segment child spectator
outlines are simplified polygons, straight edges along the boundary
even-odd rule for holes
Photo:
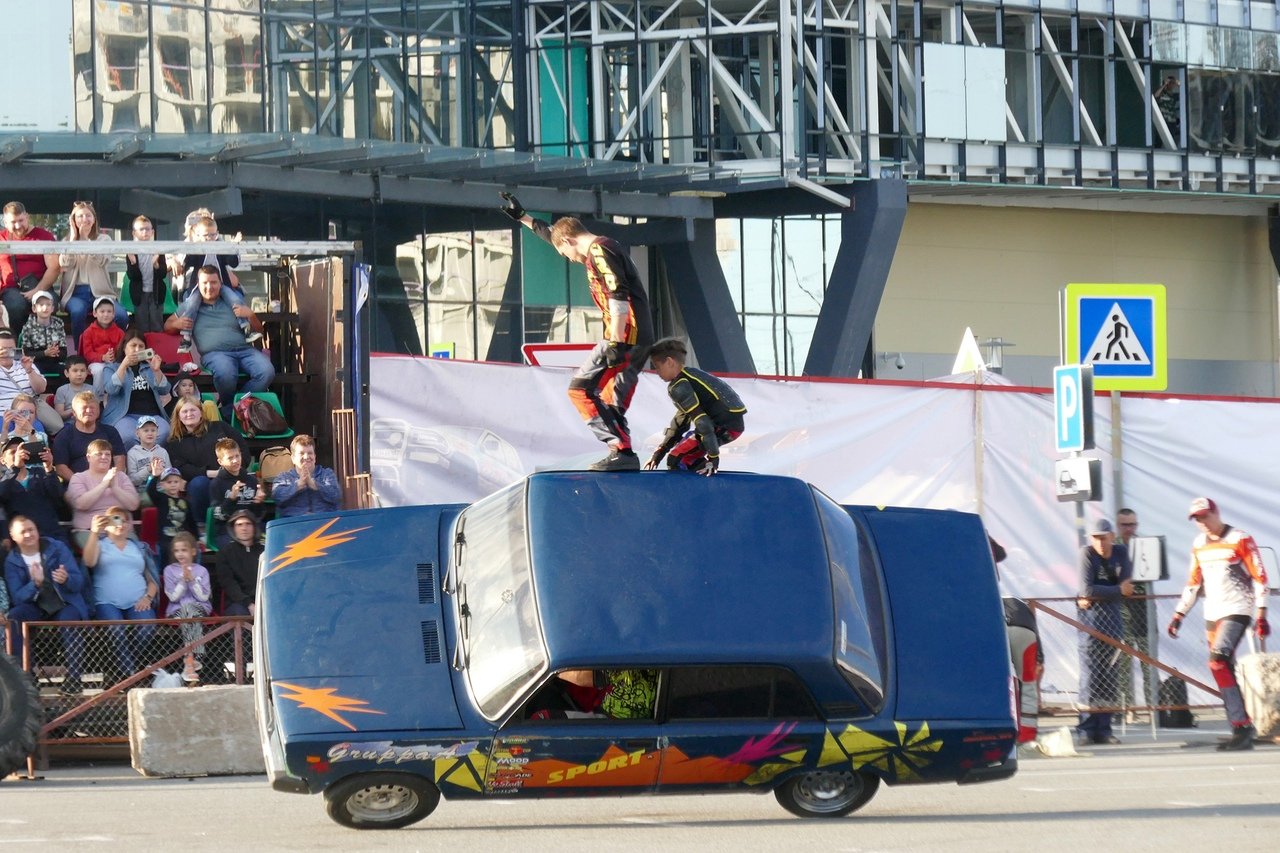
[[[238,510],[229,517],[227,526],[230,532],[230,541],[218,553],[216,568],[219,584],[225,596],[224,616],[255,616],[255,599],[259,560],[264,548],[259,538],[257,517],[250,510]]]
[[[146,493],[160,515],[159,554],[169,553],[172,540],[180,533],[187,533],[196,536],[198,528],[191,512],[190,504],[182,495],[186,482],[177,468],[161,466],[159,458],[153,457],[149,476],[146,482]]]
[[[59,511],[64,502],[62,481],[54,473],[51,451],[47,447],[39,459],[30,458],[24,438],[12,435],[5,443],[2,458],[5,467],[0,479],[0,503],[10,519],[23,516],[32,520],[45,535],[71,545],[66,529],[59,522]]]
[[[63,419],[41,398],[47,386],[46,379],[36,367],[31,358],[20,353],[12,331],[0,326],[0,411],[10,408],[13,400],[19,392],[31,395],[36,399],[37,417],[49,435],[55,435],[63,426]]]
[[[174,313],[178,317],[194,319],[200,307],[202,299],[195,285],[194,273],[207,265],[216,267],[223,286],[218,297],[232,309],[246,302],[237,280],[233,281],[230,269],[239,263],[239,255],[188,254],[183,261],[183,268],[188,271],[193,284],[184,292],[183,302]],[[190,239],[196,242],[216,241],[219,237],[216,222],[210,217],[204,217],[197,222],[193,229]],[[247,343],[254,343],[262,338],[262,334],[251,329],[249,319],[241,317],[238,321]],[[192,333],[190,329],[182,329],[178,353],[190,352],[192,345]]]
[[[99,296],[94,300],[93,307],[94,322],[79,336],[78,351],[86,360],[94,379],[95,388],[101,388],[100,377],[105,366],[109,364],[114,366],[116,359],[116,349],[124,337],[124,333],[120,327],[115,324],[116,301],[108,296]]]
[[[57,374],[63,371],[62,359],[66,358],[66,330],[62,320],[54,316],[55,303],[53,295],[47,291],[37,291],[32,298],[32,314],[21,331],[20,340],[24,354],[30,356],[37,367],[43,374]]]
[[[129,328],[144,332],[159,332],[163,330],[163,311],[169,284],[165,254],[140,253],[126,255],[126,277],[129,296],[134,308]],[[154,227],[148,217],[139,215],[132,222],[133,239],[139,241],[153,241],[155,237]]]
[[[126,472],[137,489],[143,490],[158,462],[160,471],[171,467],[170,460],[167,450],[158,444],[159,428],[159,418],[153,415],[143,415],[138,418],[135,432],[138,442],[126,452]]]
[[[231,514],[240,509],[249,510],[257,517],[260,505],[265,498],[265,491],[254,476],[243,470],[241,449],[234,440],[223,438],[215,443],[215,453],[220,469],[210,484],[210,503],[214,508],[214,517],[217,527],[214,540],[220,548],[230,539],[223,526]]]
[[[206,421],[220,421],[221,417],[216,404],[213,400],[204,400],[194,379],[188,376],[184,376],[173,381],[171,389],[171,398],[165,406],[165,415],[171,420],[176,407],[182,400],[190,400],[200,407]]]
[[[171,545],[172,562],[163,569],[163,584],[169,601],[165,613],[165,617],[194,620],[206,618],[211,614],[211,586],[207,569],[196,562],[197,550],[196,539],[185,531],[174,536]],[[183,681],[190,683],[198,681],[197,670],[202,669],[200,660],[205,650],[203,645],[198,645],[184,657]],[[202,622],[184,622],[180,627],[184,645],[197,644],[204,634]]]
[[[94,390],[87,382],[90,375],[88,363],[81,354],[67,356],[63,373],[67,379],[67,383],[59,387],[54,395],[54,408],[63,420],[70,420],[73,416],[71,403],[74,397],[81,392],[90,392]]]
[[[121,506],[130,512],[137,510],[140,502],[138,494],[129,478],[113,465],[113,446],[108,440],[95,439],[89,443],[86,455],[89,467],[85,470],[72,475],[67,486],[66,497],[73,510],[73,530],[77,543],[82,547],[89,534],[94,517],[111,507]]]

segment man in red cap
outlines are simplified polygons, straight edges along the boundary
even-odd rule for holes
[[[1232,737],[1218,746],[1220,750],[1252,749],[1254,730],[1235,677],[1235,650],[1252,622],[1259,637],[1267,637],[1270,632],[1266,616],[1267,577],[1256,543],[1247,533],[1223,523],[1214,500],[1202,497],[1191,501],[1189,516],[1201,530],[1193,543],[1189,579],[1167,630],[1170,636],[1176,638],[1183,619],[1193,606],[1202,589],[1205,596],[1205,615],[1209,649],[1209,667],[1219,687],[1232,728]]]

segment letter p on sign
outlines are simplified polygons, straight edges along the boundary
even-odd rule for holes
[[[1070,365],[1055,368],[1054,375],[1055,445],[1058,452],[1084,451],[1093,448],[1093,411],[1092,366]]]

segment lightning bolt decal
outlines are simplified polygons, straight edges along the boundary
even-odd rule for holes
[[[358,713],[383,715],[384,712],[363,707],[370,703],[356,698],[336,695],[336,688],[308,688],[275,681],[274,686],[281,688],[280,698],[297,702],[300,707],[313,710],[355,732],[355,727],[340,715],[344,713]],[[284,693],[283,690],[295,691],[291,694]]]
[[[335,524],[338,519],[334,518],[302,539],[286,547],[281,554],[273,559],[269,574],[304,559],[326,556],[331,548],[350,541],[356,538],[353,534],[369,529],[368,526],[327,534],[326,531]]]

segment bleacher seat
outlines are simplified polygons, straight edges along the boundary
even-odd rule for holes
[[[160,357],[162,364],[169,365],[181,365],[195,361],[190,353],[179,353],[178,349],[181,339],[180,335],[161,332],[145,332],[144,336],[147,346],[154,350]]]

